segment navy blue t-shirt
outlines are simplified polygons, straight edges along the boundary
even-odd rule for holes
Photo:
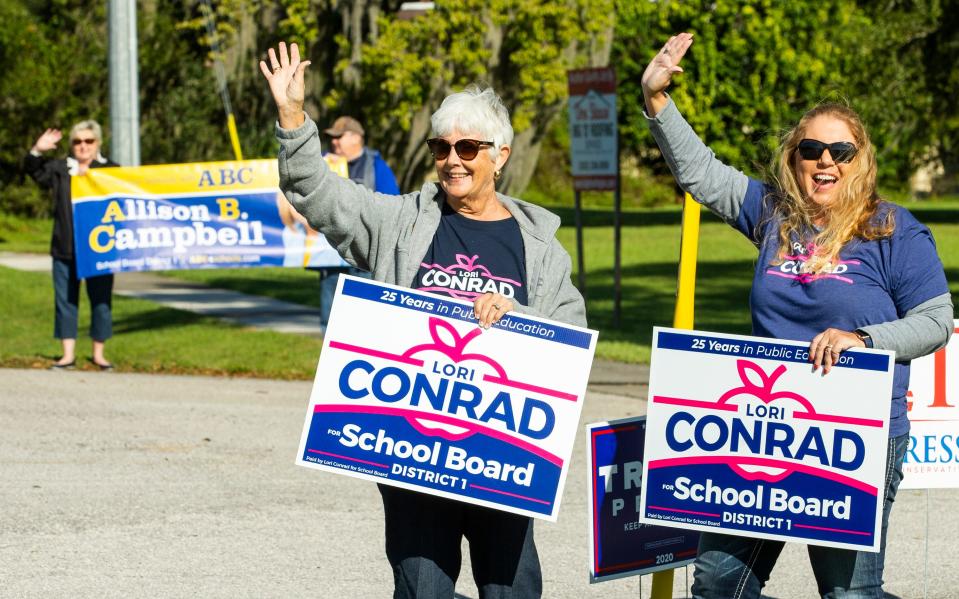
[[[789,254],[781,264],[775,264],[779,247],[779,220],[770,217],[769,198],[774,198],[773,189],[755,180],[750,179],[743,206],[734,226],[758,246],[759,254],[750,297],[753,332],[758,336],[808,341],[829,327],[850,331],[864,326],[898,320],[910,309],[949,290],[931,232],[907,210],[893,204],[883,203],[881,210],[892,210],[896,228],[890,237],[872,241],[853,240],[841,250],[838,262],[819,275],[808,274],[804,267],[813,247],[805,241],[796,240]],[[909,429],[905,398],[909,381],[909,363],[895,363],[890,428],[890,437],[905,434]]]
[[[511,217],[493,222],[471,219],[457,213],[444,202],[441,219],[432,241],[420,265],[414,284],[415,288],[471,301],[486,292],[499,293],[523,305],[528,305],[524,246],[518,223]]]

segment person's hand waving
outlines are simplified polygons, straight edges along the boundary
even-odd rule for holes
[[[32,149],[37,152],[40,153],[55,149],[62,138],[62,134],[60,130],[56,129],[46,129],[44,133],[37,139]]]
[[[281,41],[278,46],[278,52],[272,48],[268,49],[269,67],[266,61],[259,61],[260,69],[269,84],[270,90],[277,107],[280,127],[287,129],[291,129],[301,126],[304,120],[303,106],[305,95],[304,74],[306,67],[310,65],[310,60],[301,61],[297,43],[292,43],[288,54],[286,43]]]
[[[686,33],[681,33],[670,38],[649,64],[642,75],[642,85],[648,116],[655,116],[669,102],[664,93],[670,84],[674,74],[684,72],[679,63],[694,40],[692,34]]]

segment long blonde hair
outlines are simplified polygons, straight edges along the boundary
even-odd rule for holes
[[[813,274],[821,273],[839,259],[839,252],[847,243],[856,238],[871,240],[887,237],[894,231],[895,224],[891,210],[880,210],[882,202],[877,190],[877,167],[874,149],[860,117],[850,107],[837,103],[823,103],[805,113],[796,126],[784,135],[774,162],[777,186],[780,193],[775,209],[780,221],[778,262],[791,254],[793,242],[805,240],[811,241],[816,250],[810,255],[804,270]],[[795,168],[797,148],[812,120],[821,116],[830,116],[846,123],[853,135],[853,140],[858,150],[854,158],[845,168],[833,201],[828,206],[828,217],[819,229],[815,225],[815,220],[822,210],[804,194]]]

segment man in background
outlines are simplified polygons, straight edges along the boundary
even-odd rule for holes
[[[365,146],[365,132],[360,122],[350,116],[340,116],[324,132],[331,140],[332,153],[342,157],[347,161],[348,175],[351,180],[376,192],[392,195],[399,195],[399,189],[394,174],[379,152]],[[321,328],[325,332],[340,272],[369,279],[370,273],[352,266],[318,268],[320,275],[320,302]]]

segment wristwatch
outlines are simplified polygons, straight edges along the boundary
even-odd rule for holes
[[[866,348],[872,348],[874,347],[872,338],[868,333],[861,329],[856,329],[853,333],[863,342]]]

